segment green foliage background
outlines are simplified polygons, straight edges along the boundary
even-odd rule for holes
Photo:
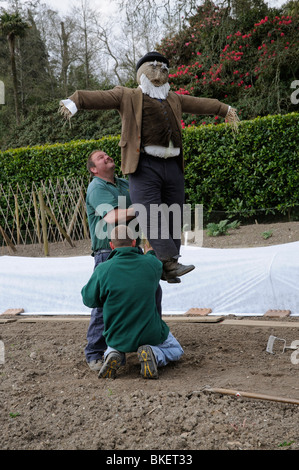
[[[169,80],[172,90],[181,93],[217,99],[236,108],[242,120],[277,114],[283,115],[298,111],[298,104],[289,99],[292,92],[291,84],[298,80],[299,66],[299,16],[298,1],[289,0],[280,8],[273,8],[262,0],[228,0],[215,4],[210,0],[200,1],[195,13],[184,19],[182,27],[178,25],[153,47],[168,57],[170,61],[170,71]],[[18,38],[16,53],[20,115],[20,124],[16,125],[12,76],[8,43],[6,34],[0,34],[0,78],[5,84],[6,105],[0,105],[0,150],[68,141],[80,139],[98,139],[106,135],[118,135],[122,126],[117,110],[91,111],[77,114],[70,127],[62,125],[57,112],[60,101],[79,89],[111,89],[116,82],[110,83],[109,77],[94,73],[86,78],[82,58],[69,67],[65,85],[62,78],[63,74],[58,65],[64,60],[42,38],[38,17],[30,9],[23,12],[24,20],[29,22],[31,26],[24,37]],[[186,114],[183,118],[183,125],[221,122],[217,116],[197,116]],[[121,84],[130,87],[137,87],[129,74]],[[79,28],[75,28],[72,34],[76,35]],[[90,82],[87,88],[86,79]]]
[[[275,212],[284,213],[292,207],[298,207],[299,195],[299,139],[298,135],[299,113],[292,113],[284,116],[277,115],[259,118],[249,121],[244,121],[240,124],[238,134],[233,134],[231,128],[224,124],[213,126],[203,126],[196,128],[186,128],[184,133],[186,196],[188,202],[192,204],[203,204],[207,213],[214,211],[226,211],[230,214],[247,217],[258,214],[259,210],[275,208]]]

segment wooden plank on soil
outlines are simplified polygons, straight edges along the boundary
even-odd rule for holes
[[[15,316],[20,314],[24,312],[24,309],[22,308],[11,308],[6,310],[0,315],[11,316]]]
[[[162,315],[162,319],[166,322],[170,321],[171,322],[192,323],[216,323],[221,322],[224,318],[224,316],[190,316],[190,317],[178,315],[172,315],[166,316],[168,315]]]
[[[220,323],[226,326],[247,326],[275,328],[286,327],[299,328],[299,316],[297,321],[293,321],[285,322],[276,320],[272,321],[271,320],[265,321],[261,320],[233,319],[225,319],[225,316],[203,316],[187,317],[183,315],[163,315],[162,318],[165,322],[194,323]],[[19,316],[14,318],[18,322],[27,323],[44,322],[83,321],[90,321],[90,315],[83,316],[77,315],[79,316],[48,316],[30,317],[32,316],[25,317]]]
[[[169,322],[202,323],[217,323],[223,320],[225,318],[222,316],[203,316],[205,317],[198,316],[192,317],[188,317],[181,315],[163,315],[162,318],[165,322]],[[89,321],[91,316],[87,315],[88,316],[54,316],[24,317],[18,318],[18,322],[24,323],[47,322],[55,321],[60,322],[67,321]]]
[[[273,321],[251,320],[241,319],[239,320],[229,319],[222,321],[222,325],[228,326],[244,326],[265,327],[272,328],[287,327],[298,328],[299,326],[299,316],[297,322],[293,321],[288,322],[278,321]]]
[[[89,315],[87,316],[80,316],[76,317],[72,316],[65,317],[55,316],[49,316],[29,317],[31,316],[20,318],[19,317],[18,322],[24,323],[28,323],[45,322],[49,322],[54,321],[58,322],[69,321],[86,321],[86,320],[90,321],[90,317]]]
[[[1,318],[0,316],[0,324],[3,324],[15,322],[18,320],[15,318]]]
[[[277,318],[286,317],[290,316],[291,312],[290,310],[269,310],[264,314],[264,318],[265,317]]]
[[[206,316],[212,312],[213,311],[209,308],[191,308],[186,312],[183,314],[188,317],[193,316],[191,317],[198,316]]]

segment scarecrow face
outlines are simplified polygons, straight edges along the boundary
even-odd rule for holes
[[[142,74],[146,74],[145,75],[155,87],[159,87],[163,85],[168,82],[168,77],[169,73],[167,65],[164,63],[155,61],[153,62],[146,62],[140,66],[137,72],[137,82],[140,83],[140,78]]]

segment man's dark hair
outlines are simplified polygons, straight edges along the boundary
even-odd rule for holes
[[[120,247],[131,246],[132,242],[133,239],[134,241],[134,235],[132,231],[128,226],[124,225],[118,225],[112,230],[111,235],[111,241],[115,247]]]

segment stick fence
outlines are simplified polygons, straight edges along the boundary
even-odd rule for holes
[[[17,245],[39,244],[43,243],[45,255],[48,256],[48,243],[65,241],[74,247],[74,241],[78,240],[89,239],[89,233],[85,206],[86,182],[77,178],[69,179],[64,178],[45,182],[25,184],[21,188],[19,184],[15,187],[11,185],[4,187],[0,184],[0,247],[7,246],[11,252],[17,251]]]

